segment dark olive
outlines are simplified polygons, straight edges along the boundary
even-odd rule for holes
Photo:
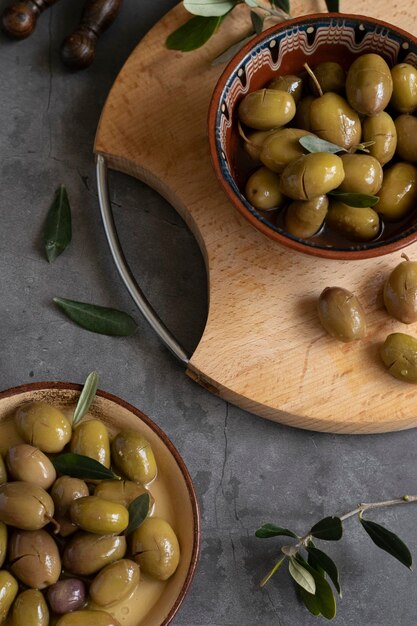
[[[333,337],[341,341],[346,342],[361,339],[366,335],[366,322],[364,310],[356,296],[344,288],[336,287],[327,287],[320,295],[318,302],[318,313],[320,321],[325,330]]]
[[[326,217],[328,206],[328,200],[326,195],[321,195],[309,201],[294,201],[287,207],[285,218],[285,228],[290,234],[303,239],[311,237],[319,231]]]
[[[371,208],[367,207],[362,208],[349,206],[339,201],[331,200],[327,215],[326,222],[330,227],[343,235],[355,241],[368,241],[373,239],[380,233],[380,221],[377,212]]]
[[[239,118],[245,125],[258,130],[267,130],[283,126],[290,122],[295,115],[296,107],[294,99],[290,93],[273,89],[262,89],[250,93],[244,97],[239,106],[238,111]]]
[[[375,116],[366,118],[363,123],[363,134],[362,138],[364,142],[375,142],[368,147],[370,155],[376,158],[382,166],[391,160],[395,153],[397,142],[397,133],[394,122],[390,115],[383,110]]]
[[[106,535],[100,536],[92,533],[80,532],[71,538],[66,545],[63,554],[63,565],[64,569],[69,571],[76,575],[87,576],[95,573],[108,564],[124,557],[126,550],[126,540],[124,536]]]
[[[341,94],[344,93],[346,76],[342,67],[339,63],[333,62],[323,62],[314,67],[314,74],[319,83],[323,93],[330,92]],[[310,89],[316,96],[320,95],[315,82],[310,76],[309,81],[309,85]]]
[[[417,132],[417,118],[412,115],[404,114],[395,119],[395,125],[397,133],[397,141],[396,154],[401,160],[413,163],[417,163],[417,144],[416,140]]]
[[[180,549],[177,537],[174,531],[168,522],[160,518],[153,517],[149,517],[132,533],[131,548],[134,559],[140,566],[142,571],[159,580],[167,580],[175,571],[178,565],[180,557]]]
[[[353,110],[346,100],[338,94],[332,93],[326,93],[321,97],[316,99],[311,103],[310,110],[310,131],[321,138],[344,148],[349,149],[360,143],[361,137],[361,123],[357,112]]]
[[[47,595],[48,602],[53,612],[59,614],[71,612],[80,609],[85,605],[87,596],[87,591],[85,583],[81,580],[73,578],[65,578],[67,579],[60,580],[48,588]]]
[[[386,282],[384,288],[384,304],[389,314],[404,323],[409,324],[417,321],[417,262],[410,261],[407,259],[399,264],[391,273]]]
[[[0,454],[0,484],[7,482],[7,473],[5,463],[3,458]]]
[[[280,190],[280,179],[278,175],[265,167],[261,167],[250,176],[246,184],[245,191],[246,199],[256,208],[263,210],[268,210],[280,208],[285,203],[285,199]]]
[[[375,195],[381,187],[383,180],[383,173],[382,168],[378,160],[370,155],[362,154],[343,154],[341,157],[345,174],[345,178],[339,188],[340,191],[350,193],[359,193],[371,195]]]
[[[57,582],[61,572],[61,562],[57,545],[49,533],[44,530],[30,531],[19,531],[14,532],[11,537],[9,547],[9,558],[11,562],[10,569],[23,583],[29,587],[40,589],[47,587]]]
[[[82,610],[80,611],[75,611],[64,615],[57,621],[55,626],[121,626],[119,621],[109,613],[99,610]]]
[[[378,193],[379,199],[378,203],[374,207],[375,211],[381,214],[386,221],[393,221],[400,220],[415,208],[417,200],[417,168],[411,164],[402,162],[398,162],[384,170],[384,178],[382,186]]]
[[[408,63],[401,63],[394,66],[391,70],[391,74],[393,82],[393,91],[390,104],[394,109],[400,113],[413,113],[417,108],[417,71],[415,67]]]
[[[273,89],[290,93],[293,97],[296,104],[298,103],[301,97],[302,92],[303,88],[303,81],[301,77],[294,75],[283,75],[276,78],[272,79],[268,85],[268,89]]]
[[[18,584],[16,580],[8,571],[4,570],[0,570],[0,623],[3,623],[6,619],[10,608],[17,594],[18,590]]]
[[[417,383],[417,338],[404,333],[393,333],[387,337],[381,349],[381,357],[390,374],[400,380],[413,383]]]
[[[140,577],[140,571],[138,565],[133,561],[129,559],[123,559],[105,566],[97,575],[92,582],[89,590],[90,596],[94,603],[101,607],[105,607],[113,604],[130,596],[136,588],[139,583]]]
[[[127,528],[129,521],[129,515],[126,507],[115,502],[106,500],[95,496],[88,496],[74,500],[70,505],[70,517],[72,521],[85,531],[100,535],[111,534],[118,534]]]
[[[72,431],[69,422],[61,411],[49,404],[42,402],[31,402],[23,405],[18,408],[15,414],[15,422],[18,432],[25,442],[30,444],[38,448],[43,452],[50,453],[60,452],[70,440]]]
[[[54,505],[51,497],[45,490],[32,483],[17,481],[6,483],[0,486],[0,520],[9,525],[25,530],[37,530],[43,527],[52,520],[54,512]]]
[[[157,476],[157,467],[153,451],[149,442],[139,433],[135,431],[120,431],[112,442],[111,446],[112,458],[115,467],[129,479],[135,482],[139,482],[145,484],[149,483]]]
[[[297,107],[296,114],[291,124],[296,128],[303,129],[307,131],[311,131],[310,115],[311,107],[312,102],[316,99],[312,96],[306,96],[300,100]]]
[[[50,459],[42,452],[37,448],[28,444],[19,444],[10,448],[6,457],[6,462],[10,475],[14,480],[32,483],[46,490],[52,485],[56,478],[56,471]]]
[[[29,589],[28,590],[21,592],[17,597],[13,606],[12,617],[12,622],[13,626],[49,626],[49,610],[43,595],[38,589]]]
[[[346,92],[348,101],[352,108],[364,115],[371,116],[375,115],[385,109],[391,98],[393,90],[393,83],[389,66],[381,56],[376,54],[370,53],[358,57],[351,65],[348,71],[346,82]]]
[[[74,428],[71,439],[70,446],[71,452],[82,455],[87,456],[96,460],[106,467],[110,468],[110,446],[108,433],[104,424],[99,420],[92,419],[81,423]]]
[[[262,146],[260,154],[260,159],[265,166],[274,172],[281,173],[290,162],[303,155],[307,152],[299,142],[300,137],[311,134],[307,131],[294,128],[284,128],[276,131],[266,138]]]
[[[284,195],[296,200],[311,200],[332,190],[337,188],[342,182],[344,178],[343,162],[337,155],[324,152],[309,154],[300,157],[291,162],[283,171],[281,177],[281,190]]]

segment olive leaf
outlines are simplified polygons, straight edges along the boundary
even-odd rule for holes
[[[149,512],[150,508],[150,498],[148,493],[144,493],[139,496],[132,501],[128,508],[129,518],[129,522],[128,527],[124,530],[124,535],[128,535],[138,528],[143,522],[146,518]]]
[[[360,208],[371,207],[378,203],[380,197],[371,195],[359,193],[351,193],[335,191],[330,191],[328,195],[347,205]]]
[[[225,16],[217,17],[208,17],[196,16],[187,21],[186,23],[170,34],[166,40],[166,46],[168,49],[177,50],[185,52],[191,51],[197,49],[205,44],[217,30]]]
[[[263,28],[264,21],[262,17],[257,13],[251,10],[250,15],[251,19],[254,30],[256,34],[260,34],[262,32]]]
[[[258,4],[256,0],[244,0],[246,5],[250,7],[251,8],[257,8],[258,6]]]
[[[339,0],[324,0],[326,1],[326,5],[329,12],[339,12]]]
[[[319,599],[316,596],[309,593],[304,589],[298,586],[298,591],[300,598],[304,604],[307,609],[312,615],[317,616],[321,615]]]
[[[76,426],[85,415],[88,411],[94,399],[97,389],[99,380],[99,376],[97,372],[93,370],[88,376],[85,382],[77,403],[77,405],[74,411],[72,421],[72,427]]]
[[[348,152],[345,148],[312,135],[304,135],[299,139],[299,143],[310,153],[323,152],[329,152],[335,154],[339,152]]]
[[[312,546],[307,546],[306,549],[309,555],[308,562],[313,568],[318,569],[320,574],[320,570],[317,568],[320,568],[326,572],[333,583],[340,597],[342,596],[341,591],[339,580],[339,575],[337,567],[332,559],[326,554],[320,550]]]
[[[85,480],[93,480],[120,479],[112,470],[106,467],[96,460],[87,456],[71,453],[64,453],[53,458],[52,462],[56,470],[61,474]]]
[[[66,314],[70,319],[85,329],[96,333],[114,336],[129,336],[134,334],[138,326],[131,316],[119,310],[81,302],[55,297],[53,300]]]
[[[309,534],[310,534],[316,538],[324,540],[337,540],[341,539],[343,532],[343,528],[341,520],[339,517],[334,517],[330,516],[323,519],[316,524],[312,527]]]
[[[333,592],[329,584],[325,578],[302,558],[298,553],[295,560],[309,573],[310,573],[314,580],[316,589],[314,596],[317,602],[317,607],[324,618],[331,620],[336,616],[336,603]]]
[[[278,7],[279,8],[283,11],[288,14],[290,13],[290,0],[270,0],[272,6]]]
[[[233,0],[183,0],[184,8],[193,15],[207,17],[219,17],[224,15],[234,8],[236,2]]]
[[[298,538],[298,536],[292,531],[288,529],[277,526],[273,524],[265,524],[258,528],[255,533],[255,536],[259,538],[268,538],[278,536],[286,536],[294,538]]]
[[[406,544],[395,534],[384,527],[374,522],[364,519],[360,516],[360,522],[372,540],[378,547],[387,552],[407,567],[411,569],[412,563],[412,556]]]
[[[286,558],[286,556],[285,556],[281,558],[261,581],[260,583],[260,587],[261,587],[265,586],[270,579],[276,572],[282,564]]]
[[[51,263],[64,251],[69,244],[72,236],[71,215],[71,211],[67,192],[65,186],[61,185],[57,191],[53,202],[49,210],[46,221],[44,237],[45,239],[45,249],[47,260]]]
[[[292,577],[296,582],[297,584],[308,592],[314,595],[316,591],[316,586],[315,581],[313,575],[309,572],[299,563],[298,563],[294,557],[290,557],[289,562],[289,572]]]

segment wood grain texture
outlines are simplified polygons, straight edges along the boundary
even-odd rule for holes
[[[248,27],[244,7],[230,18],[227,32],[224,28],[201,50],[185,54],[166,50],[163,45],[167,35],[185,21],[186,13],[179,5],[153,28],[137,47],[118,76],[104,108],[96,137],[95,152],[105,155],[111,167],[141,179],[161,193],[183,217],[197,238],[206,260],[210,301],[207,324],[201,340],[190,361],[188,374],[211,391],[255,414],[297,427],[339,433],[372,433],[403,429],[417,425],[417,394],[414,386],[394,380],[385,371],[378,354],[381,344],[389,333],[396,331],[416,333],[416,328],[406,326],[389,318],[383,307],[381,289],[388,272],[400,261],[400,253],[364,261],[327,261],[284,249],[255,230],[234,210],[217,183],[210,160],[206,131],[206,117],[211,94],[222,68],[210,66],[210,61],[223,50],[231,39],[239,39]],[[369,332],[365,341],[343,345],[326,336],[316,317],[316,300],[323,287],[339,285],[355,292],[363,304],[368,317]],[[363,0],[342,1],[342,8],[350,13],[369,14],[413,32],[417,24],[417,0],[401,5],[385,0],[371,4]],[[322,0],[292,2],[294,15],[326,10]],[[406,249],[409,256],[417,259],[417,244]]]

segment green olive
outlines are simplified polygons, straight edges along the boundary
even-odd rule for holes
[[[278,175],[265,167],[261,167],[250,176],[246,184],[245,191],[246,199],[256,208],[263,210],[268,210],[280,208],[285,203],[285,199],[280,190],[280,179]]]
[[[397,134],[397,141],[396,154],[401,160],[413,163],[417,163],[417,147],[416,143],[417,129],[417,118],[408,114],[403,114],[396,118],[395,123]]]
[[[392,221],[399,220],[406,216],[416,206],[417,198],[417,168],[413,165],[408,163],[398,162],[385,170],[383,184],[378,194],[379,200],[374,209],[383,216],[386,221]]]
[[[123,559],[108,565],[99,572],[92,582],[89,590],[90,596],[94,603],[101,607],[105,607],[113,604],[130,596],[136,588],[139,583],[140,577],[140,571],[138,565],[133,561],[129,559]]]
[[[112,459],[115,466],[121,472],[130,480],[144,484],[151,482],[157,476],[157,467],[153,451],[150,444],[142,435],[135,431],[120,431],[111,444]]]
[[[303,239],[311,237],[319,231],[326,217],[328,206],[328,200],[326,195],[321,195],[309,201],[295,201],[290,204],[287,209],[285,219],[285,228],[290,234]]]
[[[70,517],[72,521],[85,531],[101,535],[110,534],[118,534],[127,528],[129,521],[129,515],[127,509],[123,505],[94,496],[89,496],[75,499],[70,505]]]
[[[394,109],[400,113],[413,113],[417,108],[417,71],[415,67],[408,63],[401,63],[394,66],[391,70],[391,74],[393,82],[393,90],[390,104]]]
[[[286,92],[273,89],[263,89],[248,94],[244,97],[239,106],[238,111],[239,118],[243,123],[251,128],[259,130],[267,130],[283,126],[290,122],[294,116],[296,111],[296,107],[294,99],[292,95]]]
[[[346,82],[346,92],[349,103],[356,111],[364,115],[371,116],[375,115],[385,109],[391,98],[393,90],[393,83],[389,66],[381,56],[376,54],[370,53],[358,57],[351,65],[348,71]]]
[[[110,467],[110,446],[108,433],[104,424],[99,420],[92,419],[81,423],[74,428],[70,444],[70,448],[71,452],[89,457],[98,461],[103,465],[108,468]]]
[[[45,490],[32,483],[17,481],[6,483],[0,486],[0,520],[7,524],[23,530],[37,530],[43,527],[52,520],[54,512],[54,505],[51,497]]]
[[[299,143],[299,139],[304,136],[312,134],[307,131],[295,128],[284,128],[273,132],[264,142],[260,154],[260,159],[265,166],[274,172],[281,173],[290,162],[303,155],[307,152]]]
[[[8,479],[7,476],[6,466],[3,458],[0,454],[0,484],[6,483]]]
[[[123,558],[126,552],[126,540],[124,536],[104,535],[100,536],[96,534],[81,532],[71,538],[65,546],[63,554],[63,565],[64,569],[69,571],[76,575],[84,576],[88,576],[95,573],[108,564]]]
[[[104,611],[98,610],[81,610],[68,613],[63,616],[56,622],[56,626],[121,626],[120,622],[110,614]]]
[[[286,92],[292,95],[296,104],[298,103],[301,97],[302,92],[303,88],[303,81],[301,77],[294,75],[284,75],[273,79],[268,85],[268,89],[272,89]]]
[[[381,187],[383,180],[383,173],[382,168],[378,160],[369,155],[363,154],[343,154],[341,157],[345,174],[345,177],[339,189],[341,192],[352,193],[359,193],[371,195],[375,195]]]
[[[370,155],[376,158],[380,163],[383,166],[392,159],[395,153],[397,142],[397,131],[393,120],[389,114],[383,111],[374,116],[366,118],[363,123],[363,136],[362,138],[364,142],[375,142],[368,147]]]
[[[18,584],[16,580],[8,571],[4,570],[0,570],[0,623],[3,623],[6,619],[10,608],[17,594],[18,590]]]
[[[369,207],[363,208],[349,206],[339,201],[331,200],[327,216],[326,223],[333,229],[339,232],[346,237],[355,241],[368,241],[374,239],[379,234],[380,228],[380,222],[378,213]]]
[[[87,485],[83,480],[67,476],[61,476],[53,484],[50,494],[54,502],[55,508],[55,518],[60,526],[59,534],[65,537],[75,532],[78,528],[76,524],[72,523],[69,517],[69,509],[70,505],[75,499],[87,496],[89,495],[89,490]]]
[[[22,582],[29,587],[37,589],[43,589],[57,582],[61,572],[61,561],[57,545],[51,535],[44,530],[30,531],[23,531],[19,530],[14,532],[11,537],[9,547],[9,558],[11,562],[10,568],[14,575]]]
[[[314,67],[314,74],[320,85],[323,93],[330,92],[341,94],[344,93],[346,76],[342,67],[339,63],[333,62],[323,62]],[[311,76],[309,79],[309,86],[312,93],[318,96],[319,95],[317,87]]]
[[[12,622],[13,626],[49,626],[49,610],[43,595],[38,589],[29,589],[28,590],[21,592],[17,597],[13,607],[12,616]]]
[[[363,338],[366,334],[366,320],[364,311],[357,297],[346,289],[338,287],[326,287],[320,295],[318,302],[318,313],[320,321],[322,325],[329,335],[343,342],[349,342]]]
[[[178,565],[180,557],[180,549],[177,537],[170,524],[161,518],[149,517],[132,533],[132,552],[134,559],[140,566],[142,571],[159,580],[167,580],[175,571]]]
[[[384,288],[384,304],[389,314],[404,323],[409,324],[417,321],[417,262],[410,261],[407,259],[399,264],[391,273],[386,282]]]
[[[263,143],[268,136],[275,132],[274,130],[269,130],[267,131],[254,131],[246,134],[243,142],[243,146],[247,154],[255,161],[260,162],[260,155]]]
[[[60,452],[70,440],[72,432],[70,424],[62,412],[56,408],[44,402],[27,403],[18,408],[15,414],[15,422],[18,432],[25,442],[30,444],[38,448],[43,452],[50,453]]]
[[[310,112],[310,131],[321,138],[344,148],[349,149],[361,142],[361,123],[357,112],[353,110],[346,100],[338,94],[332,93],[326,93],[321,97],[316,99],[311,103]]]
[[[300,129],[303,129],[307,131],[311,131],[310,115],[312,102],[316,99],[312,96],[306,96],[300,100],[297,107],[296,114],[293,120],[293,126]]]
[[[330,191],[337,188],[342,182],[344,178],[343,162],[338,156],[330,153],[320,152],[302,156],[291,162],[283,171],[281,177],[281,190],[283,194],[295,200],[311,200]]]
[[[0,522],[0,569],[3,565],[5,560],[7,549],[7,527],[5,523],[4,522]]]
[[[6,458],[7,467],[11,477],[17,481],[23,481],[35,484],[46,490],[52,485],[56,478],[56,471],[50,459],[42,452],[37,448],[28,444],[19,444],[9,449]]]
[[[400,380],[413,383],[417,383],[417,339],[405,333],[393,333],[387,337],[381,349],[381,357],[390,374]]]
[[[120,480],[106,480],[100,482],[96,487],[94,493],[95,496],[121,504],[127,508],[133,500],[147,492],[150,499],[150,509],[152,508],[154,501],[151,493],[142,485],[136,482]]]

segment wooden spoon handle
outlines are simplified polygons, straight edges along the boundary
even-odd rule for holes
[[[122,0],[87,0],[81,19],[80,23],[76,30],[65,39],[61,48],[61,57],[64,63],[73,69],[82,69],[88,67],[94,60],[97,41],[101,34],[110,27],[119,13],[122,5]]]
[[[20,0],[12,4],[4,10],[1,20],[2,28],[9,36],[20,39],[30,36],[36,27],[37,20],[40,14],[50,7],[55,4],[58,0]]]

